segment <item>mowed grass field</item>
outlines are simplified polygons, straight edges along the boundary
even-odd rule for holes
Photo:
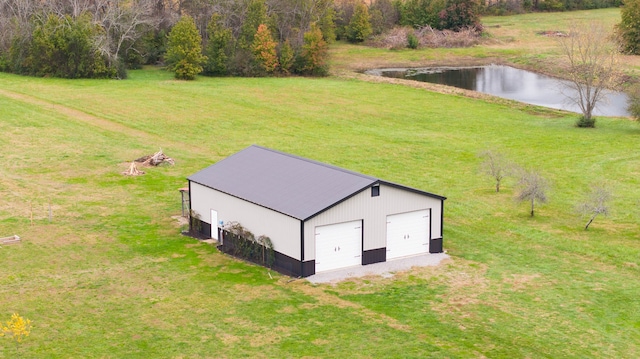
[[[634,358],[640,356],[640,181],[639,124],[623,118],[599,118],[596,129],[575,129],[576,115],[442,94],[407,86],[334,77],[319,79],[295,78],[246,79],[201,77],[192,82],[174,81],[170,74],[154,68],[131,72],[126,81],[39,79],[0,74],[0,236],[21,235],[23,243],[0,247],[0,318],[5,323],[14,311],[33,321],[32,335],[17,346],[6,338],[0,338],[0,356],[34,358],[347,358],[478,358]],[[251,144],[263,145],[446,196],[444,246],[452,258],[438,267],[416,269],[388,278],[373,277],[346,281],[335,285],[316,285],[282,276],[221,254],[214,247],[180,235],[180,187],[185,186],[187,176]],[[515,180],[507,180],[500,194],[494,192],[494,182],[479,173],[479,151],[496,149],[524,167],[535,169],[550,181],[549,203],[537,207],[536,218],[528,217],[528,205],[515,203]],[[615,193],[610,217],[597,218],[588,231],[574,209],[592,183],[606,181]],[[146,175],[133,178],[121,175],[130,161],[160,149],[177,161],[174,167],[145,168]],[[362,49],[338,44],[338,52],[354,51]],[[477,57],[475,48],[459,56]]]

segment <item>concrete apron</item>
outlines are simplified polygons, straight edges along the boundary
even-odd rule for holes
[[[425,254],[396,259],[390,261],[371,264],[363,266],[359,266],[344,268],[334,270],[315,274],[306,278],[310,282],[314,284],[325,283],[336,283],[347,279],[373,275],[378,275],[386,278],[393,277],[394,272],[405,271],[415,267],[436,266],[443,260],[450,257],[445,253],[435,253],[433,254]]]

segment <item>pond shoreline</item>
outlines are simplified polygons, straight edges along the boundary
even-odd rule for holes
[[[481,100],[491,103],[503,105],[518,109],[533,115],[542,116],[548,118],[558,118],[575,115],[575,113],[563,110],[532,105],[479,92],[462,89],[443,85],[421,82],[410,80],[390,78],[366,74],[363,72],[348,70],[343,70],[332,74],[336,77],[346,79],[353,79],[373,83],[382,83],[406,86],[442,94],[466,97]]]
[[[469,91],[473,91],[525,103],[532,105],[564,110],[575,113],[581,114],[582,110],[576,102],[579,97],[577,90],[571,81],[505,65],[490,64],[475,66],[439,66],[417,67],[392,67],[367,70],[364,74],[390,78],[407,80],[453,87]],[[629,117],[628,106],[628,95],[620,91],[605,90],[602,94],[606,97],[600,101],[594,110],[594,116],[603,117]]]

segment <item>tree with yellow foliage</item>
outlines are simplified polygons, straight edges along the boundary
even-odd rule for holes
[[[6,322],[6,326],[2,325],[0,328],[0,337],[10,337],[16,344],[16,349],[18,349],[18,345],[22,342],[22,340],[30,334],[32,326],[31,321],[22,317],[18,313],[14,313],[11,317],[11,320]]]

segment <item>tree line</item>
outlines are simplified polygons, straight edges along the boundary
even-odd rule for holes
[[[258,75],[250,48],[260,25],[266,26],[278,45],[278,50],[291,59],[302,53],[305,42],[317,45],[310,37],[319,35],[328,42],[335,37],[332,33],[332,0],[188,0],[177,1],[167,0],[0,0],[0,70],[29,75],[74,78],[84,77],[97,78],[126,77],[126,68],[138,68],[145,64],[162,63],[167,54],[168,34],[183,16],[192,19],[201,43],[209,53],[210,60],[205,68],[211,74]],[[297,59],[299,73],[321,73],[326,70],[325,62],[318,59],[314,70],[309,70],[303,59]],[[285,65],[285,72],[294,67]]]
[[[201,54],[192,58],[192,72],[197,69],[208,75],[260,76],[267,74],[284,74],[323,75],[327,73],[327,45],[337,39],[359,42],[399,25],[455,29],[464,26],[479,26],[476,0],[374,0],[366,4],[361,0],[40,0],[0,0],[0,71],[37,76],[51,76],[69,78],[126,78],[126,69],[134,69],[146,64],[164,63],[167,58],[175,60],[177,52],[184,51],[184,43],[178,43],[170,50],[170,33],[183,17],[185,23],[178,28],[187,43],[200,42]],[[185,26],[196,30],[186,32]]]
[[[530,12],[557,12],[564,11],[587,10],[603,8],[616,7],[623,5],[627,1],[619,0],[482,0],[482,13],[489,15],[506,15]]]
[[[134,69],[146,64],[166,64],[175,69],[178,61],[185,65],[191,60],[189,74],[177,75],[188,79],[196,69],[205,75],[260,76],[276,74],[323,75],[327,73],[327,45],[336,40],[361,42],[399,26],[445,30],[473,29],[479,34],[482,30],[479,15],[492,7],[504,5],[503,0],[340,0],[38,0],[0,0],[0,71],[39,76],[107,78],[126,78],[126,69]],[[576,0],[569,8],[590,8],[597,1],[597,7],[619,5],[619,0]],[[523,9],[543,10],[555,0],[522,0]],[[190,43],[198,47],[188,60],[176,56]],[[637,24],[627,31],[630,47],[637,46]],[[184,22],[174,36],[184,39],[171,44],[169,35],[182,18]],[[633,7],[639,0],[627,0],[627,7]]]

